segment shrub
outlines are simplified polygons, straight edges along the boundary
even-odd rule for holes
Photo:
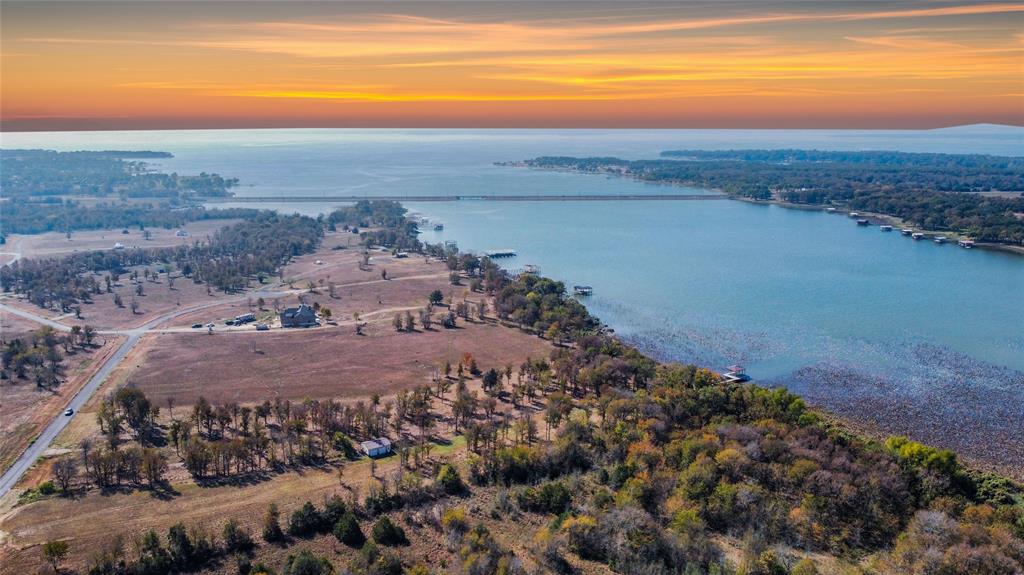
[[[335,572],[333,567],[327,559],[317,556],[307,550],[302,550],[298,554],[289,556],[284,567],[283,575],[331,575]]]
[[[262,534],[264,540],[268,542],[279,542],[284,540],[284,533],[280,527],[278,507],[274,504],[271,504],[264,518],[264,522]]]
[[[321,529],[322,521],[322,517],[311,502],[307,501],[302,507],[292,513],[289,523],[289,533],[294,536],[303,537],[313,535]]]
[[[450,465],[445,464],[441,468],[437,477],[437,482],[447,494],[457,494],[462,492],[465,488],[464,484],[461,477],[456,469]]]
[[[545,484],[538,489],[529,487],[517,492],[517,502],[524,510],[542,513],[560,514],[567,509],[571,501],[571,497],[566,487],[560,482],[550,482]]]
[[[814,562],[809,558],[805,557],[795,564],[790,573],[792,575],[817,575],[818,571]]]
[[[340,431],[334,433],[331,438],[332,447],[347,458],[355,458],[358,454],[351,439],[346,435]]]
[[[430,293],[429,298],[429,302],[434,305],[439,305],[444,299],[444,294],[438,289],[436,289]]]
[[[404,530],[393,522],[386,516],[382,516],[374,525],[372,531],[372,536],[374,541],[379,544],[386,545],[401,545],[409,543]]]
[[[402,566],[400,561],[395,555],[385,551],[381,551],[372,541],[368,541],[361,549],[358,557],[352,564],[353,570],[359,573],[366,573],[372,575],[402,575]]]
[[[571,496],[568,490],[562,482],[551,482],[542,486],[539,493],[539,502],[542,509],[549,513],[558,514],[562,513],[568,508],[571,501]]]
[[[444,529],[448,531],[453,531],[459,533],[465,533],[468,529],[468,523],[466,519],[466,514],[464,509],[460,507],[446,509],[442,517],[441,524]]]
[[[366,541],[365,537],[358,522],[352,513],[348,510],[335,525],[333,531],[334,535],[339,542],[354,547],[359,547]]]
[[[321,513],[321,517],[323,525],[328,526],[334,526],[344,515],[347,508],[340,496],[334,494],[326,503],[324,509]]]
[[[222,534],[224,543],[225,550],[232,553],[237,552],[246,552],[252,549],[254,543],[251,536],[248,531],[239,527],[236,521],[233,519],[225,523]]]
[[[266,565],[262,562],[258,562],[250,566],[249,575],[276,575],[276,572],[271,568]]]
[[[46,496],[56,493],[56,487],[52,481],[47,480],[40,484],[38,488],[38,492],[42,495]]]
[[[583,515],[568,518],[561,524],[561,531],[566,534],[568,545],[571,550],[582,558],[599,560],[604,556],[596,537],[597,521],[594,517]]]

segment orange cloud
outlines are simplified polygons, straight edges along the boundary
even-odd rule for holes
[[[769,0],[749,5],[629,4],[629,11],[597,4],[480,3],[383,4],[398,13],[384,14],[351,4],[294,3],[286,20],[273,5],[260,3],[194,4],[186,14],[174,3],[100,5],[82,1],[49,11],[28,2],[6,2],[0,37],[4,81],[0,87],[0,115],[4,128],[31,126],[34,119],[63,117],[144,123],[147,118],[206,125],[268,119],[288,125],[411,125],[454,123],[460,125],[641,125],[662,113],[661,125],[694,125],[716,117],[758,124],[795,121],[801,111],[819,125],[931,125],[970,121],[1024,122],[1024,40],[1011,18],[1024,11],[1024,3],[999,3],[944,5],[912,0],[899,9],[876,10]]]

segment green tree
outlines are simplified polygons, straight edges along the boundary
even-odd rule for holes
[[[289,525],[289,533],[295,536],[304,537],[312,535],[319,531],[322,523],[322,519],[320,514],[309,500],[298,509],[293,512],[290,518]]]
[[[337,540],[342,543],[354,547],[360,547],[366,540],[357,520],[352,512],[348,510],[334,526],[333,533]]]
[[[332,575],[335,571],[332,564],[325,558],[316,556],[308,550],[303,550],[295,555],[290,555],[287,560],[284,568],[283,575]]]
[[[372,529],[372,536],[374,541],[379,544],[386,545],[402,545],[409,542],[403,529],[397,525],[387,516],[382,516],[374,525]]]
[[[429,300],[430,304],[435,305],[439,305],[444,299],[444,295],[442,291],[438,289],[436,289],[429,294]]]
[[[271,503],[264,517],[262,536],[264,540],[271,543],[284,541],[284,534],[280,526],[280,513],[276,505]]]
[[[42,547],[42,552],[45,560],[50,563],[55,572],[59,572],[59,565],[67,556],[69,552],[69,545],[66,541],[58,540],[52,540],[44,543]]]
[[[447,464],[442,466],[438,473],[437,482],[447,494],[456,494],[462,492],[465,487],[461,477],[458,472],[453,466]]]

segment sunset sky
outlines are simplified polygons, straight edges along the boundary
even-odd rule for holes
[[[675,3],[595,2],[181,2],[4,2],[0,16],[0,118],[3,130],[261,127],[698,127],[924,128],[983,122],[1024,125],[1024,2],[783,2],[779,1]]]

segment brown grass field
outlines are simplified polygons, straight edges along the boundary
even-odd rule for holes
[[[55,310],[40,308],[25,300],[8,299],[5,303],[18,307],[31,313],[57,321],[69,326],[88,324],[99,330],[126,329],[138,327],[160,315],[168,313],[180,308],[221,300],[228,300],[235,296],[217,291],[208,294],[206,284],[196,284],[187,277],[176,277],[172,287],[164,273],[156,281],[142,280],[142,267],[138,267],[140,280],[143,290],[143,295],[136,295],[136,286],[127,275],[122,275],[112,294],[103,293],[93,296],[92,302],[81,305],[81,318],[76,318],[73,313],[61,313]],[[124,307],[118,307],[114,302],[114,293],[119,293]],[[131,306],[133,300],[139,305],[133,314]],[[159,266],[151,266],[154,272]]]
[[[174,397],[174,414],[180,418],[200,394],[212,402],[254,403],[279,397],[300,401],[308,397],[356,401],[377,393],[386,399],[400,390],[430,383],[431,371],[448,360],[456,364],[465,352],[473,355],[482,369],[520,364],[525,358],[544,356],[551,351],[551,342],[489,321],[458,321],[458,328],[399,333],[390,325],[395,311],[422,309],[431,290],[440,289],[456,301],[480,299],[464,286],[449,286],[447,269],[442,262],[426,263],[423,258],[396,259],[385,253],[374,253],[370,270],[358,270],[358,250],[329,250],[337,241],[329,236],[321,252],[296,259],[285,272],[295,289],[282,284],[282,305],[294,305],[298,297],[332,308],[337,324],[307,329],[279,329],[259,333],[250,326],[226,331],[220,323],[213,335],[183,327],[193,322],[221,320],[249,310],[249,301],[240,299],[178,318],[166,330],[145,336],[54,443],[48,457],[27,474],[20,487],[32,487],[49,478],[50,465],[60,454],[75,450],[81,438],[99,438],[95,412],[101,398],[128,382],[139,386],[162,411],[161,422],[169,422],[166,399]],[[162,533],[177,521],[204,526],[217,534],[226,518],[234,518],[257,533],[262,515],[271,501],[280,507],[284,518],[307,499],[319,504],[330,494],[364,493],[372,480],[367,459],[345,464],[344,489],[339,483],[335,464],[271,474],[232,485],[199,486],[191,478],[171,450],[170,494],[135,489],[102,494],[93,488],[73,498],[51,497],[18,506],[12,494],[0,503],[0,574],[34,572],[41,564],[40,544],[52,538],[68,539],[73,553],[67,565],[81,569],[90,552],[120,533],[128,545],[150,526]],[[529,562],[525,547],[544,518],[525,515],[516,524],[490,519],[485,504],[495,493],[479,488],[471,499],[441,502],[466,505],[473,519],[487,522],[499,540]],[[412,544],[398,551],[407,564],[451,559],[441,536],[430,528],[405,524]],[[346,564],[356,553],[327,535],[299,543],[327,554],[338,567]],[[139,325],[167,306],[166,285],[146,283],[144,288],[163,304],[146,310],[145,317],[110,319],[104,325]],[[461,437],[448,444],[446,438],[430,453],[433,460],[461,461],[465,451]],[[261,544],[255,558],[278,566],[290,550]],[[438,406],[443,421],[435,430],[435,439],[452,436],[443,401]],[[394,456],[378,462],[377,477],[395,472],[398,462]],[[366,325],[363,335],[356,335],[351,315],[358,311]],[[206,572],[235,573],[234,563],[223,563]],[[337,282],[336,299],[327,295],[326,282]],[[189,301],[204,301],[205,286],[199,294],[189,292]],[[0,317],[0,321],[21,325],[23,320]],[[316,284],[318,293],[308,293],[307,282]],[[184,291],[190,282],[181,280],[175,284]],[[471,389],[480,389],[478,379],[470,381]],[[274,314],[269,299],[264,315]],[[381,279],[382,267],[393,280]],[[435,309],[435,316],[447,311],[443,306]]]
[[[429,332],[397,333],[390,326],[371,324],[361,337],[345,326],[300,330],[280,330],[232,334],[164,334],[147,337],[140,351],[139,366],[128,378],[161,406],[171,396],[178,405],[191,405],[201,394],[212,402],[259,402],[276,397],[291,399],[368,397],[374,393],[389,395],[401,389],[429,382],[432,369],[448,360],[456,364],[465,352],[473,354],[482,369],[520,363],[528,356],[546,356],[550,349],[549,342],[492,323],[462,324],[455,330],[435,329]]]
[[[44,258],[61,256],[83,251],[107,250],[112,249],[115,243],[120,243],[129,248],[137,247],[142,248],[166,247],[191,243],[198,240],[203,242],[218,229],[235,223],[240,220],[207,220],[188,223],[182,227],[169,230],[155,227],[148,229],[152,237],[147,240],[138,228],[130,228],[128,234],[124,234],[119,230],[104,230],[74,231],[69,240],[63,233],[55,232],[27,235],[12,235],[8,237],[7,251],[14,251],[10,248],[15,245],[23,258]],[[189,233],[189,237],[179,237],[175,235],[178,229],[183,229]]]
[[[7,340],[23,336],[39,328],[41,326],[35,322],[7,312],[0,308],[0,339]]]

